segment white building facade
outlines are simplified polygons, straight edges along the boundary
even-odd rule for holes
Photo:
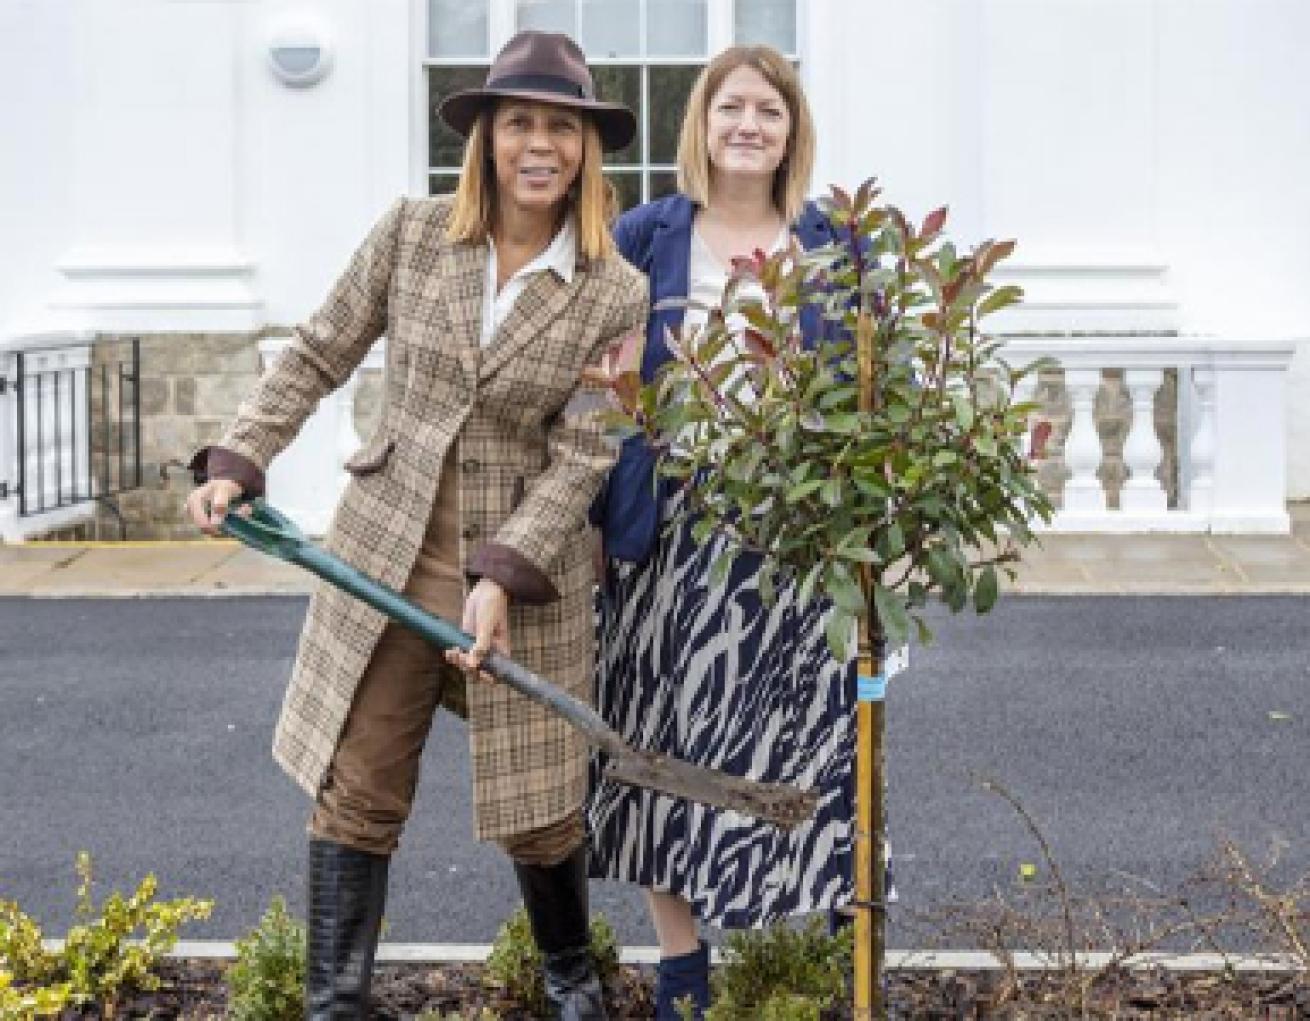
[[[0,0],[0,360],[0,378],[13,371],[13,352],[61,338],[145,334],[154,357],[173,350],[169,415],[183,416],[182,393],[221,402],[224,387],[181,357],[181,349],[242,337],[271,357],[286,329],[311,311],[370,224],[395,196],[449,188],[457,151],[431,114],[435,94],[481,76],[492,54],[520,26],[571,30],[594,61],[602,94],[640,108],[642,140],[610,168],[626,199],[637,200],[668,189],[681,102],[698,65],[732,41],[770,42],[797,59],[816,116],[820,150],[815,189],[878,175],[892,201],[916,215],[949,202],[952,234],[964,244],[990,236],[1020,239],[1012,270],[1032,300],[1003,324],[1019,351],[1055,354],[1065,366],[1063,528],[1285,531],[1284,501],[1310,497],[1310,352],[1296,343],[1310,332],[1310,131],[1306,131],[1310,5],[1300,0]],[[270,479],[271,493],[313,530],[321,527],[356,431],[348,395],[328,405]],[[0,395],[1,538],[39,532],[42,521],[21,517],[11,489],[17,451],[11,387]],[[1109,386],[1127,414],[1117,454],[1128,482],[1109,497],[1097,476],[1105,453],[1093,414]],[[1154,428],[1164,386],[1173,432]],[[152,459],[184,458],[187,436]]]

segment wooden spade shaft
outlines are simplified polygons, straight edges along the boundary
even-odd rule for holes
[[[615,730],[590,706],[506,656],[494,652],[484,659],[481,669],[524,696],[546,706],[570,724],[607,757],[605,775],[612,780],[748,815],[789,830],[809,818],[817,806],[817,793],[786,785],[753,781],[629,746]],[[260,551],[298,565],[356,597],[441,648],[468,650],[475,644],[472,637],[448,621],[422,609],[391,588],[367,576],[306,539],[289,519],[261,500],[255,500],[249,518],[232,511],[225,519],[222,530]]]

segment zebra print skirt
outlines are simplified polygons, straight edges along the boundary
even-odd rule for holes
[[[759,927],[791,914],[835,908],[850,901],[854,810],[852,776],[856,697],[855,663],[835,661],[823,637],[826,609],[818,600],[799,607],[794,586],[781,585],[773,605],[765,607],[759,592],[756,557],[739,555],[724,585],[710,585],[710,568],[724,544],[716,538],[698,547],[684,521],[665,529],[651,558],[642,566],[611,561],[599,596],[598,710],[632,745],[763,781],[793,783],[820,791],[819,808],[812,819],[790,833],[734,812],[706,807],[605,780],[596,766],[588,808],[591,876],[619,880],[684,897],[702,921],[724,928]],[[674,520],[681,500],[676,494],[664,506],[663,520]]]

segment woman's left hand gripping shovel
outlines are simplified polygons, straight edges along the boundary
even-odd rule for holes
[[[628,746],[594,709],[505,656],[494,652],[483,660],[482,669],[519,693],[550,708],[583,734],[590,744],[607,755],[607,778],[704,804],[730,809],[789,829],[810,818],[817,804],[817,793],[781,784],[758,782]],[[260,498],[249,503],[249,517],[234,511],[227,514],[221,529],[257,550],[306,569],[370,605],[442,649],[455,648],[466,651],[474,645],[472,637],[444,619],[423,610],[392,589],[368,577],[308,540],[291,521]]]

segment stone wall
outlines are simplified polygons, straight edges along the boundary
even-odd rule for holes
[[[199,538],[195,529],[183,520],[182,503],[191,486],[190,474],[182,469],[199,447],[216,441],[260,373],[258,342],[263,333],[205,334],[150,334],[141,337],[141,431],[142,486],[116,497],[129,539]],[[106,508],[99,507],[92,520],[80,528],[78,538],[116,539],[120,534],[118,518]],[[103,335],[97,339],[96,360],[116,358],[128,337]],[[93,440],[98,452],[109,437],[95,435]]]

